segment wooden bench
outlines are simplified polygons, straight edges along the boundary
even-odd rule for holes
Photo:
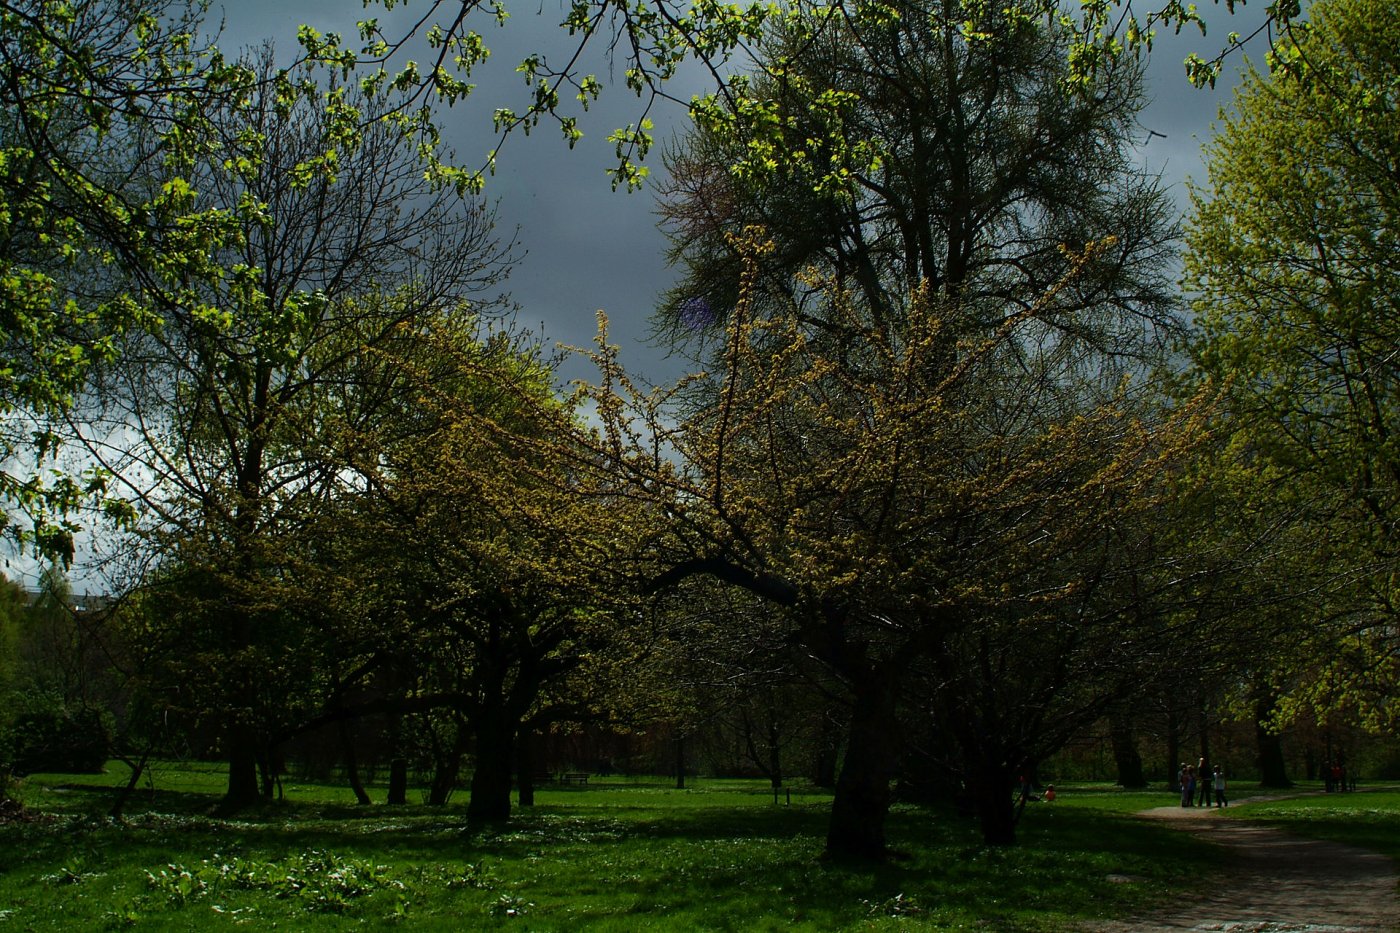
[[[565,785],[573,784],[584,785],[588,783],[590,776],[590,772],[566,772],[561,775],[560,782]]]

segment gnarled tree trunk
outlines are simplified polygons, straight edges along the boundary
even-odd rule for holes
[[[850,723],[846,755],[837,781],[830,819],[826,850],[829,857],[880,861],[887,856],[885,824],[891,799],[890,787],[897,765],[898,731],[896,719],[896,698],[893,680],[873,674],[857,687]]]

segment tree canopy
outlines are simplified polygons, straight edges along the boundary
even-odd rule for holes
[[[132,540],[146,565],[176,564],[201,578],[202,598],[224,616],[217,629],[228,714],[225,747],[239,762],[229,796],[238,803],[254,797],[252,718],[259,679],[278,668],[271,657],[283,651],[284,612],[306,600],[294,570],[300,532],[339,485],[362,437],[382,420],[402,417],[401,397],[414,391],[376,356],[433,320],[456,315],[480,321],[503,304],[498,286],[509,269],[510,243],[498,240],[489,208],[426,182],[418,156],[381,116],[393,101],[365,96],[356,85],[287,84],[267,50],[243,67],[258,78],[245,95],[199,113],[209,147],[188,165],[132,181],[152,189],[182,188],[189,201],[226,219],[228,238],[206,247],[205,268],[192,268],[151,312],[153,323],[115,336],[116,357],[92,374],[94,391],[70,417],[70,431],[140,509]],[[369,117],[368,126],[352,139],[344,138],[328,98]]]
[[[1101,73],[1093,95],[1076,94],[1068,85],[1073,32],[1033,4],[981,13],[973,22],[936,3],[889,4],[889,19],[784,21],[760,44],[766,63],[732,105],[710,112],[669,152],[661,212],[682,280],[669,291],[659,315],[677,341],[721,327],[738,285],[740,261],[727,239],[751,224],[763,226],[775,245],[754,298],[806,301],[796,275],[809,267],[828,273],[879,317],[895,317],[910,293],[926,285],[956,304],[965,333],[984,333],[1033,304],[1063,276],[1070,263],[1063,249],[1113,236],[1113,248],[1100,251],[1062,292],[1109,329],[1097,339],[1137,353],[1143,349],[1126,329],[1170,328],[1173,294],[1167,271],[1174,228],[1159,180],[1137,168],[1132,152],[1144,96],[1141,63],[1128,59]],[[749,148],[723,131],[723,116],[762,105],[781,123],[781,150],[807,150],[805,159],[785,159],[766,173],[744,177],[734,173]],[[835,135],[870,149],[863,155],[826,144]],[[1089,336],[1088,322],[1080,320],[1070,340]],[[841,180],[828,185],[816,164]]]
[[[200,10],[181,2],[138,5],[100,1],[21,0],[0,4],[0,318],[4,335],[0,374],[0,453],[8,464],[0,476],[0,498],[27,518],[7,514],[6,529],[11,538],[67,560],[72,558],[73,508],[106,489],[100,472],[79,476],[48,470],[62,437],[47,420],[71,407],[93,364],[115,358],[117,336],[129,327],[150,325],[163,299],[229,232],[224,211],[191,204],[185,185],[134,186],[130,181],[162,172],[180,174],[207,141],[204,120],[211,107],[244,91],[249,73],[200,41]],[[14,471],[15,457],[29,468]]]
[[[1326,0],[1311,7],[1309,27],[1280,48],[1273,72],[1250,71],[1209,147],[1209,182],[1194,192],[1186,268],[1199,330],[1190,347],[1198,371],[1229,385],[1230,415],[1241,452],[1273,494],[1303,515],[1334,582],[1326,599],[1308,596],[1308,615],[1345,622],[1314,627],[1315,634],[1342,638],[1342,649],[1328,654],[1358,662],[1311,679],[1320,693],[1366,703],[1386,693],[1376,687],[1393,674],[1394,571],[1400,503],[1400,453],[1396,439],[1400,384],[1395,348],[1400,339],[1400,276],[1395,247],[1400,231],[1397,133],[1400,117],[1395,78],[1400,62],[1400,30],[1387,4],[1373,0]]]
[[[643,163],[654,142],[649,112],[658,101],[673,96],[672,84],[683,68],[698,67],[709,76],[713,89],[690,102],[692,114],[720,114],[727,133],[748,150],[733,167],[741,174],[766,173],[777,160],[806,164],[825,185],[840,184],[840,168],[825,167],[819,153],[782,144],[782,123],[762,101],[739,111],[726,109],[745,96],[749,68],[771,69],[771,78],[782,80],[786,63],[768,58],[758,49],[766,30],[809,27],[813,22],[858,24],[898,20],[897,5],[861,0],[780,5],[766,0],[626,3],[615,0],[576,0],[566,5],[558,28],[568,36],[553,58],[545,49],[530,53],[515,66],[533,92],[524,108],[496,107],[493,119],[500,142],[513,131],[552,123],[570,147],[580,138],[579,117],[606,89],[594,67],[603,59],[641,103],[637,120],[612,132],[617,161],[609,171],[614,187],[639,188],[649,172]],[[435,0],[400,24],[373,16],[360,21],[353,39],[303,26],[301,40],[308,56],[346,70],[367,69],[366,83],[415,90],[423,107],[403,114],[403,124],[432,145],[439,137],[430,105],[456,103],[474,93],[473,73],[491,56],[485,27],[506,25],[511,11],[499,0],[479,0],[458,4]],[[1082,90],[1093,86],[1102,72],[1150,48],[1157,29],[1204,29],[1206,24],[1194,4],[1170,0],[1144,14],[1118,0],[1090,0],[1069,13],[1052,0],[1006,6],[975,0],[956,0],[941,6],[940,19],[960,25],[965,38],[977,42],[990,20],[1056,19],[1076,37],[1067,50],[1068,83]],[[1186,74],[1193,82],[1213,84],[1227,55],[1243,38],[1233,31],[1208,59],[1193,53],[1186,62]],[[1275,0],[1266,7],[1255,33],[1287,30],[1299,11],[1299,0]],[[874,166],[882,154],[868,144],[833,133],[820,142]],[[479,186],[494,163],[497,149],[491,150],[482,169],[436,166],[460,185]],[[427,45],[426,60],[396,67],[396,61],[418,41]],[[389,0],[382,4],[387,14],[397,6]]]

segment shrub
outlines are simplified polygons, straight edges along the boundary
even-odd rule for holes
[[[22,775],[35,772],[98,773],[103,770],[110,747],[108,731],[100,714],[95,711],[85,710],[74,713],[56,710],[23,713],[16,717],[0,744],[0,758],[7,759],[14,775]]]

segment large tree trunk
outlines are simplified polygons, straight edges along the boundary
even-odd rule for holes
[[[223,695],[229,705],[224,711],[223,743],[229,766],[226,792],[219,806],[221,813],[232,813],[257,804],[262,798],[258,772],[259,735],[254,723],[256,699],[253,677],[246,656],[252,638],[253,624],[247,614],[231,608],[223,619],[227,628],[224,648],[230,661],[227,677],[228,692]]]
[[[249,657],[257,627],[253,615],[239,607],[236,594],[224,590],[225,606],[218,617],[225,627],[223,645],[229,689],[223,696],[229,703],[223,737],[229,762],[228,785],[219,809],[223,812],[234,812],[257,803],[262,799],[258,773],[259,753],[262,749],[255,718],[258,702],[257,678],[262,673]],[[264,441],[256,436],[250,438],[236,484],[240,496],[232,518],[236,536],[227,571],[235,582],[246,583],[256,578],[256,563],[247,544],[253,538],[259,519]],[[266,385],[261,382],[257,389],[259,411],[264,412]]]
[[[897,762],[897,733],[895,690],[890,679],[871,674],[867,683],[858,685],[851,717],[846,755],[836,785],[830,819],[826,850],[828,857],[875,861],[887,857],[885,825],[891,798],[890,783],[894,776]]]
[[[252,725],[234,718],[227,726],[224,733],[225,748],[229,762],[227,790],[219,806],[220,813],[232,813],[257,804],[262,799],[258,771],[258,737]],[[237,717],[240,713],[234,712],[230,716]]]
[[[1148,783],[1144,771],[1142,758],[1137,746],[1137,741],[1131,720],[1127,715],[1119,713],[1112,717],[1110,734],[1117,775],[1117,784],[1127,789],[1139,789],[1147,787]]]
[[[475,723],[476,753],[467,814],[469,825],[479,825],[506,821],[510,816],[513,766],[515,762],[515,745],[518,723],[512,721],[503,706],[481,709]]]
[[[991,761],[979,760],[973,776],[973,793],[976,803],[984,844],[991,846],[1008,846],[1015,844],[1018,804],[1013,794],[1015,776],[1009,768]]]

